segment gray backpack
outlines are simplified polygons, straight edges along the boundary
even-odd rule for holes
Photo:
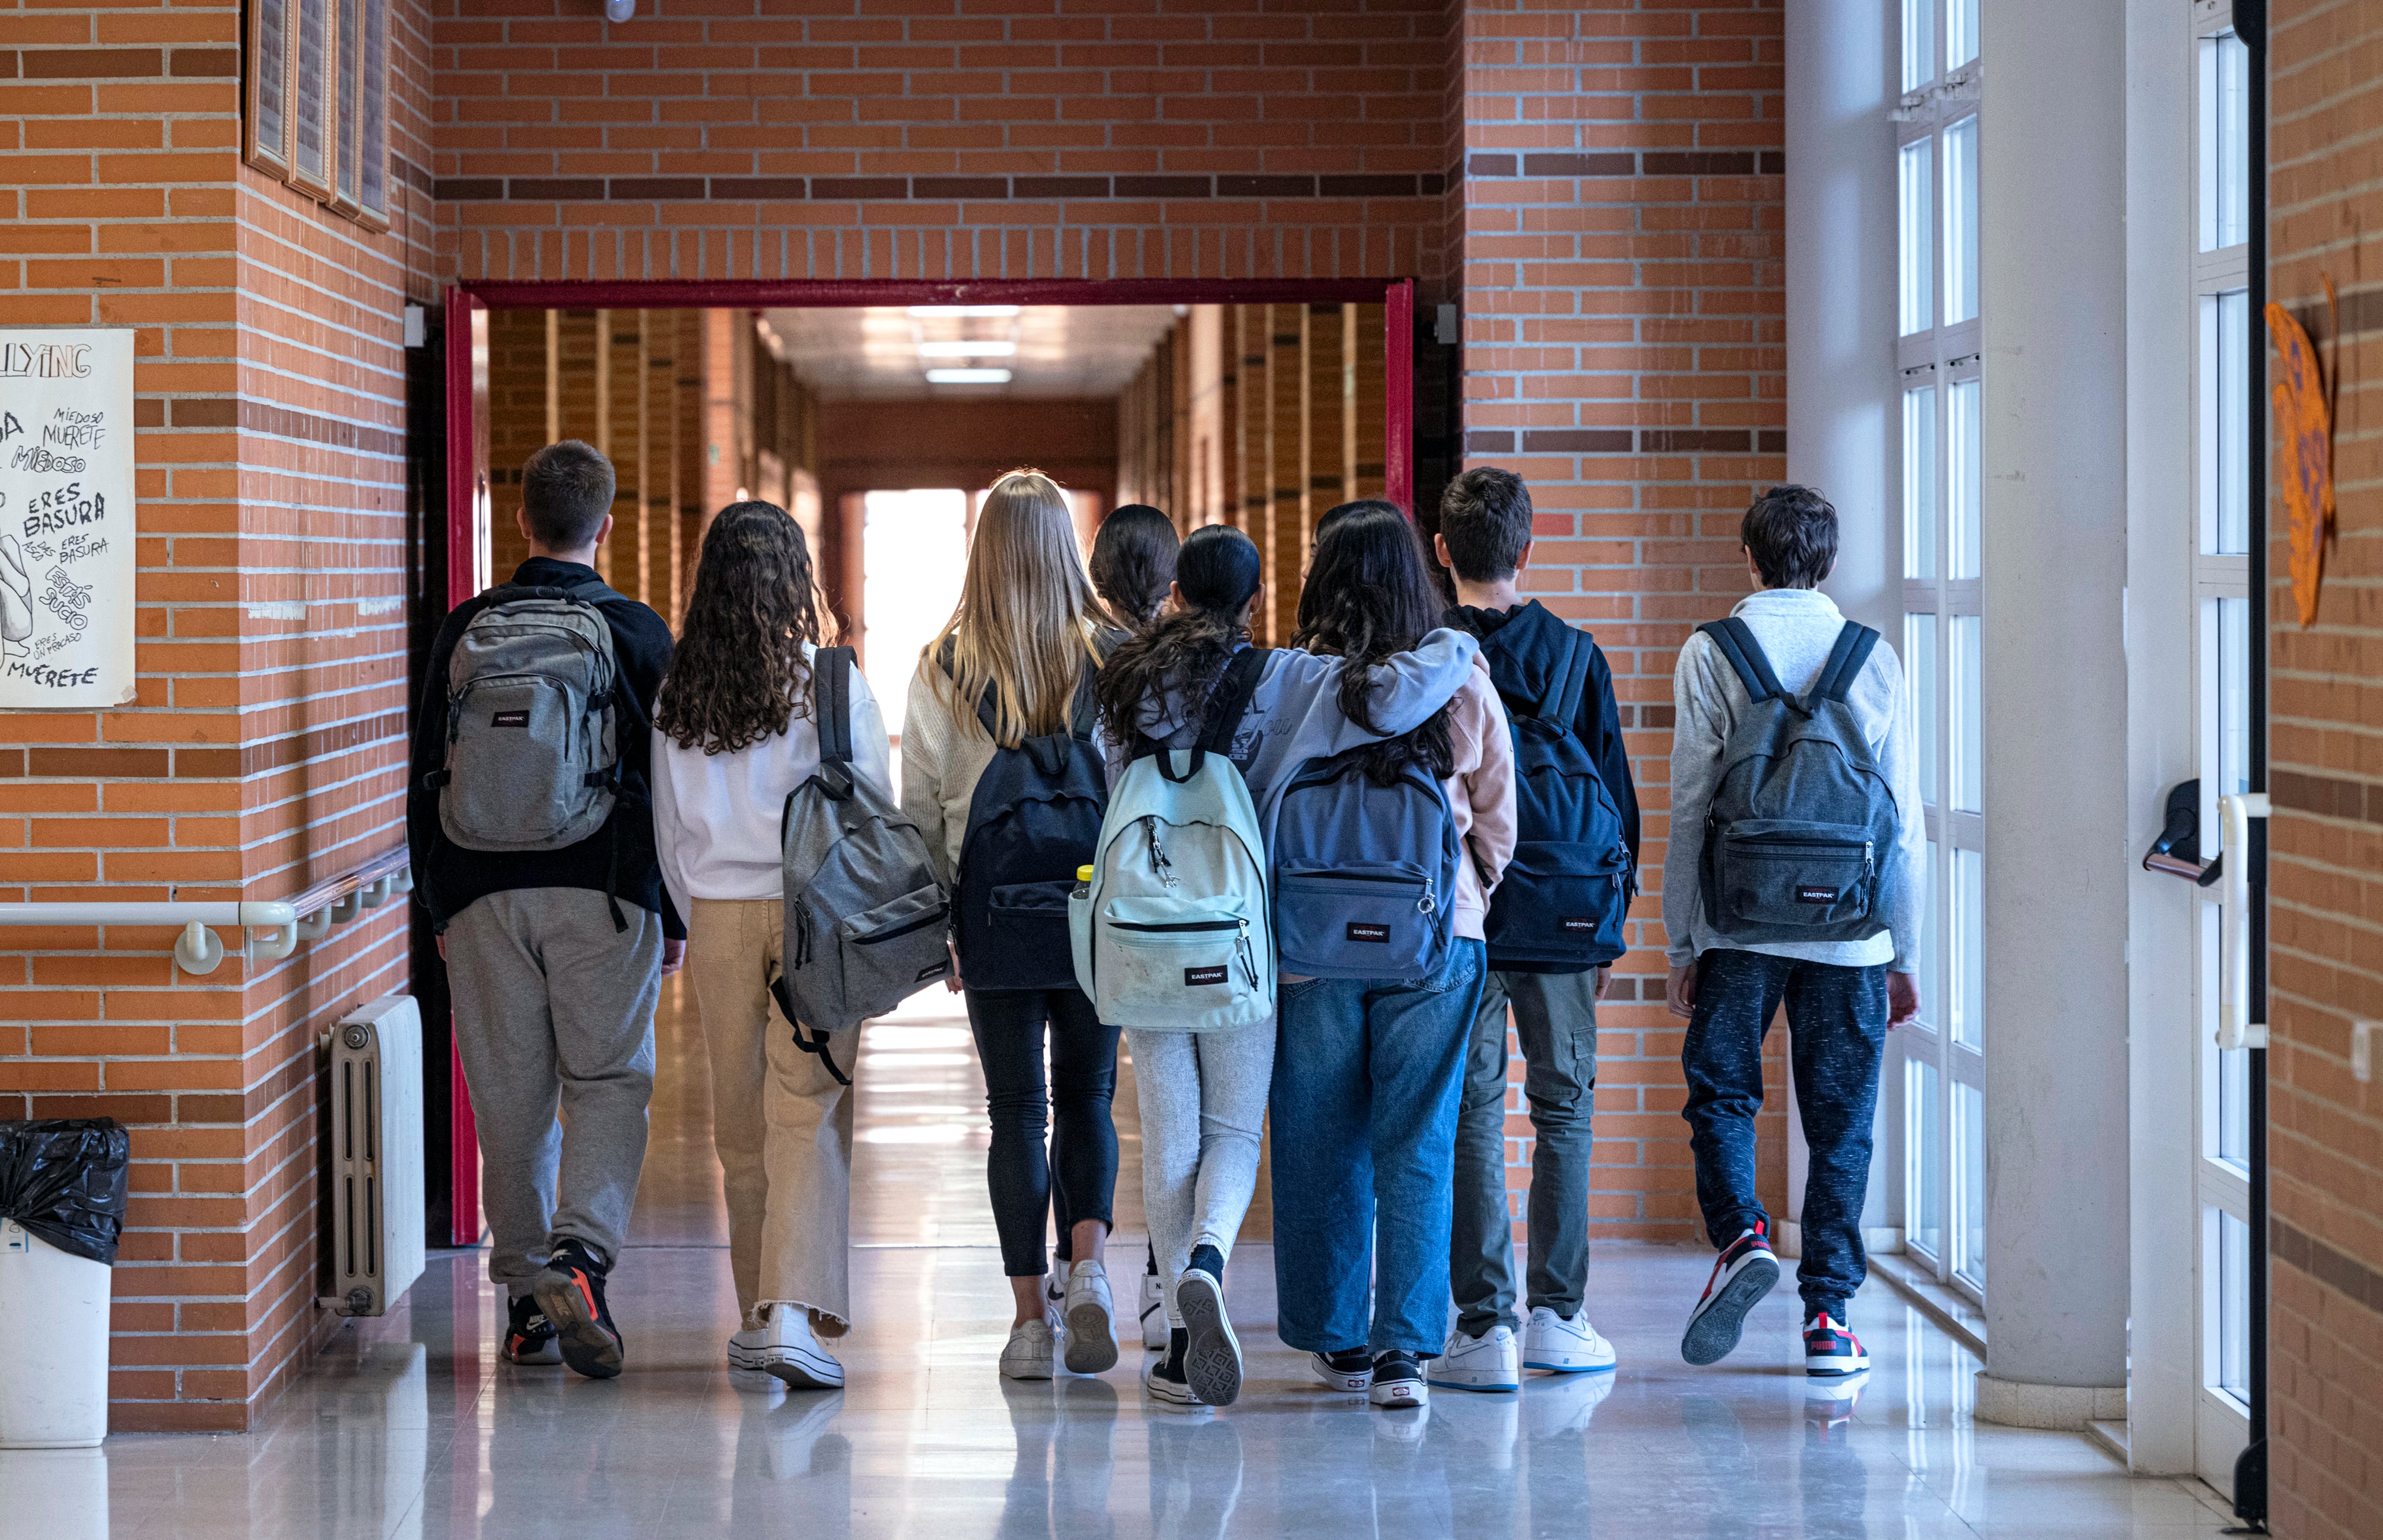
[[[1735,724],[1723,746],[1722,775],[1709,807],[1702,867],[1705,919],[1717,933],[1736,942],[1846,942],[1869,939],[1889,928],[1877,915],[1883,864],[1896,841],[1900,817],[1891,786],[1873,758],[1846,697],[1880,637],[1877,632],[1849,621],[1840,633],[1827,662],[1804,700],[1785,692],[1747,622],[1735,616],[1699,628],[1726,658],[1748,692],[1752,704]]]
[[[452,844],[470,849],[506,852],[551,851],[579,844],[605,827],[619,793],[617,668],[612,630],[595,602],[613,593],[602,581],[587,581],[566,587],[501,585],[465,627],[450,659],[446,766],[432,775],[443,832]]]
[[[802,1050],[819,1055],[838,1083],[851,1083],[828,1054],[824,1033],[857,1028],[864,1019],[886,1013],[923,985],[949,974],[948,903],[932,868],[924,835],[895,806],[851,772],[850,701],[853,648],[817,649],[812,661],[813,718],[821,748],[819,770],[788,795],[782,817],[784,916],[783,974],[770,986]]]

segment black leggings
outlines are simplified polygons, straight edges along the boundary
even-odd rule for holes
[[[1060,1258],[1069,1257],[1072,1226],[1090,1219],[1109,1225],[1119,1155],[1110,1108],[1116,1086],[1118,1029],[1100,1023],[1080,989],[963,992],[985,1082],[992,1130],[987,1180],[1006,1275],[1035,1276],[1045,1272],[1044,1215],[1056,1214]],[[1051,1089],[1046,1096],[1043,1071],[1045,1021],[1050,1025]],[[1045,1154],[1046,1119],[1055,1125]]]

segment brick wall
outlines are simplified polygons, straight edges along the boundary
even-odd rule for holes
[[[1451,137],[1463,158],[1449,219],[1463,323],[1464,464],[1500,464],[1530,481],[1538,519],[1528,592],[1595,633],[1611,662],[1646,819],[1646,886],[1601,1022],[1593,1207],[1601,1233],[1685,1239],[1697,1230],[1678,1059],[1683,1024],[1664,1013],[1660,902],[1673,661],[1693,625],[1722,614],[1747,586],[1735,526],[1755,490],[1784,476],[1781,11],[1756,2],[1567,7],[1468,3],[1454,19],[1465,68],[1451,96]],[[1765,1202],[1784,1202],[1784,1098],[1774,1090],[1759,1120]],[[1512,1137],[1525,1141],[1528,1123],[1512,1116]]]
[[[2340,537],[2329,556],[2316,625],[2299,628],[2281,537],[2270,545],[2270,858],[2271,1527],[2279,1538],[2340,1540],[2383,1534],[2383,1226],[2374,1195],[2383,1190],[2383,1093],[2350,1074],[2352,1021],[2383,1016],[2383,979],[2375,918],[2383,906],[2383,443],[2375,381],[2383,372],[2383,291],[2369,276],[2383,254],[2383,191],[2373,179],[2372,142],[2383,124],[2383,15],[2355,0],[2281,0],[2271,9],[2270,293],[2308,326],[2340,381],[2334,456]],[[2338,333],[2322,299],[2321,275],[2342,291]],[[2279,537],[2286,517],[2278,496],[2271,518]]]
[[[0,717],[0,898],[279,898],[396,844],[405,699],[402,300],[427,296],[426,16],[414,5],[393,7],[401,86],[393,104],[398,226],[374,236],[239,166],[238,7],[125,5],[0,11],[0,323],[136,327],[139,698],[123,710]],[[164,931],[14,932],[0,961],[0,1115],[115,1115],[133,1127],[134,1199],[115,1282],[115,1426],[239,1428],[319,1330],[315,1202],[318,1112],[313,1039],[339,1012],[406,984],[403,924],[387,910],[272,966],[230,959],[204,980],[177,973]]]

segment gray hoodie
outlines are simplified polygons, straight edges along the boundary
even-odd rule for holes
[[[1340,658],[1287,649],[1273,649],[1234,735],[1229,757],[1243,776],[1270,851],[1282,792],[1294,772],[1308,761],[1414,730],[1451,699],[1472,671],[1479,644],[1463,632],[1441,627],[1426,634],[1415,648],[1374,666],[1371,700],[1374,717],[1387,731],[1377,735],[1349,721],[1339,709],[1337,695],[1345,662]],[[1146,699],[1136,725],[1142,734],[1158,739],[1169,749],[1196,746],[1202,724],[1184,721],[1175,700]],[[1113,789],[1131,759],[1130,746],[1105,740],[1106,771]]]
[[[1846,967],[1889,966],[1893,972],[1916,972],[1924,907],[1925,832],[1909,698],[1895,653],[1884,643],[1875,647],[1846,696],[1872,754],[1894,792],[1900,821],[1899,837],[1885,864],[1880,894],[1887,930],[1862,942],[1736,942],[1706,926],[1700,893],[1701,863],[1708,809],[1719,782],[1722,750],[1730,730],[1752,702],[1732,666],[1710,639],[1698,633],[1681,648],[1674,674],[1676,719],[1671,763],[1671,807],[1661,899],[1669,963],[1685,967],[1704,951],[1721,947]],[[1750,627],[1784,687],[1801,696],[1815,682],[1845,622],[1833,598],[1813,589],[1769,589],[1747,597],[1732,610]]]

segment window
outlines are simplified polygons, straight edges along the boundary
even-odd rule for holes
[[[1915,613],[1905,616],[1905,662],[1914,723],[1932,724],[1937,719],[1937,617],[1931,613]],[[1923,804],[1937,806],[1938,769],[1937,735],[1932,731],[1918,732],[1917,758]]]
[[[389,0],[251,0],[246,56],[246,158],[251,165],[374,228],[389,224],[388,131]]]
[[[1954,382],[1950,391],[1950,455],[1948,483],[1951,520],[1951,576],[1957,580],[1974,579],[1981,575],[1982,433],[1982,385],[1975,376]]]
[[[1976,318],[1978,312],[1978,202],[1977,117],[1973,115],[1944,131],[1945,185],[1945,324],[1949,326]]]
[[[1932,577],[1935,569],[1936,474],[1936,391],[1932,385],[1905,390],[1903,397],[1903,486],[1905,577],[1921,579]]]
[[[1932,323],[1933,248],[1931,239],[1932,184],[1930,147],[1924,141],[1904,146],[1900,155],[1900,230],[1899,267],[1901,289],[1901,331],[1906,337],[1927,329]]]

